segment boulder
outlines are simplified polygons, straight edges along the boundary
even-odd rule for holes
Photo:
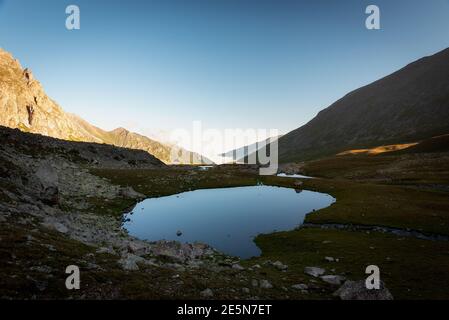
[[[99,247],[96,251],[96,253],[103,254],[107,254],[116,255],[116,253],[114,249],[109,247]]]
[[[288,266],[283,264],[282,262],[278,261],[277,261],[273,263],[273,266],[277,268],[277,269],[282,271],[288,269]]]
[[[53,225],[55,229],[59,232],[64,233],[64,234],[68,232],[68,229],[64,224],[57,222]]]
[[[128,244],[128,250],[129,252],[139,256],[142,255],[147,254],[149,251],[150,253],[150,246],[149,244],[142,241],[130,241]]]
[[[321,279],[325,282],[334,285],[341,285],[342,282],[346,280],[346,278],[342,276],[338,275],[323,275],[325,276],[321,276]]]
[[[131,270],[129,271],[139,270],[137,263],[144,263],[146,260],[143,258],[133,254],[128,253],[128,254],[123,255],[121,259],[118,262],[124,270]]]
[[[211,247],[205,244],[199,243],[181,243],[174,241],[170,241],[160,240],[152,243],[150,251],[155,255],[163,256],[167,256],[172,258],[181,262],[186,262],[207,256],[213,255],[214,251]]]
[[[42,162],[37,168],[35,172],[35,176],[39,179],[41,186],[40,199],[45,203],[51,205],[55,205],[59,204],[58,174],[55,168],[52,167],[50,163],[46,162]]]
[[[241,271],[245,270],[245,268],[241,266],[242,265],[235,263],[237,264],[233,264],[232,267],[232,269],[239,271]]]
[[[135,191],[132,187],[128,186],[129,187],[124,187],[120,188],[119,193],[120,196],[122,197],[135,199],[136,198],[142,198],[143,196],[143,195]]]
[[[318,277],[324,274],[325,273],[325,269],[317,267],[305,267],[304,272],[306,274],[314,277]]]
[[[299,290],[307,290],[308,288],[309,287],[305,284],[297,284],[290,286],[294,289]]]
[[[42,162],[37,168],[35,172],[36,177],[40,180],[41,183],[44,188],[51,187],[58,187],[58,174],[55,168],[53,168],[49,162]]]
[[[342,300],[393,300],[393,297],[382,281],[380,283],[380,289],[375,289],[367,290],[364,279],[359,281],[346,281],[333,295],[340,298]]]
[[[69,230],[68,230],[67,226],[56,220],[52,218],[48,217],[46,217],[42,223],[43,226],[47,228],[52,229],[64,234],[68,233]]]
[[[261,288],[265,289],[269,289],[273,288],[273,285],[267,280],[260,280],[260,282],[259,283]]]
[[[208,288],[200,292],[201,297],[206,298],[212,298],[214,295],[212,290]]]

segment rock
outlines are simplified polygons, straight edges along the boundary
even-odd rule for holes
[[[114,250],[114,249],[107,247],[101,247],[97,249],[96,252],[97,253],[101,254],[104,253],[115,255],[117,253]]]
[[[52,206],[58,205],[60,200],[58,188],[54,187],[46,187],[41,193],[41,199],[43,202],[44,203],[49,205]]]
[[[334,285],[341,285],[342,282],[346,280],[346,278],[342,276],[336,275],[323,275],[325,276],[321,276],[321,279],[325,282]]]
[[[309,287],[305,284],[297,284],[290,286],[294,289],[299,290],[307,290],[308,288]]]
[[[35,173],[36,176],[39,180],[41,184],[41,192],[40,196],[42,201],[47,204],[52,205],[58,205],[59,201],[58,174],[55,168],[53,168],[48,162],[44,162],[40,164]]]
[[[205,244],[199,243],[180,243],[176,241],[171,241],[159,240],[161,241],[152,242],[150,250],[152,254],[156,255],[167,256],[172,258],[181,262],[186,262],[197,259],[212,255],[214,251],[211,247]]]
[[[239,264],[233,264],[232,267],[232,269],[239,271],[242,271],[246,269]]]
[[[306,274],[314,277],[318,277],[324,274],[325,273],[325,269],[317,267],[307,267],[304,269],[304,273]]]
[[[210,289],[208,288],[200,292],[200,295],[205,298],[210,298],[214,296],[213,291]]]
[[[68,228],[64,225],[62,223],[56,222],[53,224],[54,230],[55,228],[58,232],[66,234],[68,232]]]
[[[138,198],[143,196],[143,195],[135,191],[132,187],[128,186],[129,187],[124,187],[119,190],[119,195],[123,197],[130,198]]]
[[[243,289],[242,287],[242,292],[248,294],[250,293],[250,289],[245,287]]]
[[[380,284],[380,289],[376,289],[368,290],[365,285],[365,280],[355,281],[351,281],[347,280],[333,295],[340,298],[342,300],[393,300],[393,296],[385,286],[382,280]]]
[[[34,113],[35,111],[33,106],[31,105],[27,105],[26,107],[28,115],[28,124],[31,126],[33,123]]]
[[[258,264],[256,264],[252,267],[254,268],[257,269],[255,268],[259,269],[262,267]]]
[[[333,262],[336,260],[332,257],[325,257],[324,259],[328,262]]]
[[[264,289],[269,289],[273,288],[273,285],[267,280],[260,280],[260,287]]]
[[[278,261],[277,261],[273,263],[273,266],[277,268],[277,269],[282,271],[283,270],[289,269],[288,268],[288,266],[283,264],[282,262]]]
[[[34,80],[34,78],[32,72],[29,68],[27,68],[23,70],[23,75],[27,81],[29,83]]]
[[[258,280],[254,279],[251,281],[251,285],[254,287],[258,287],[259,283],[258,285]]]
[[[38,179],[39,179],[41,183],[44,188],[52,186],[55,187],[59,186],[58,185],[58,175],[56,169],[48,162],[42,162],[38,167],[36,170],[35,174]]]
[[[174,270],[182,272],[185,271],[185,267],[180,264],[176,263],[166,263],[162,265],[164,266],[162,267],[167,268],[174,269]],[[157,265],[157,260],[153,259],[149,260],[151,261],[147,260],[146,264],[150,264],[150,263],[155,266]]]
[[[294,182],[294,186],[297,187],[301,187],[303,184],[303,182],[298,180]]]
[[[122,257],[118,262],[122,267],[125,270],[139,270],[137,263],[145,263],[146,260],[143,258],[133,254],[128,253],[123,256]]]
[[[136,255],[142,255],[146,254],[149,249],[146,248],[148,248],[148,244],[145,243],[140,241],[130,241],[128,244],[128,251]]]
[[[34,266],[30,268],[31,271],[35,271],[43,273],[47,273],[48,274],[52,272],[52,268],[48,266],[44,265],[40,266]]]

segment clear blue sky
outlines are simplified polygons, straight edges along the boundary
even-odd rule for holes
[[[449,0],[381,0],[327,1],[203,0],[165,1],[47,0],[0,0],[0,46],[10,52],[42,82],[48,94],[66,110],[78,114],[90,122],[106,129],[122,126],[142,132],[148,129],[190,128],[192,120],[202,120],[205,126],[215,128],[277,128],[285,133],[307,122],[319,111],[350,91],[386,75],[423,56],[434,53],[449,46]],[[369,3],[380,6],[382,31],[370,31],[365,28],[365,8]],[[65,27],[65,7],[70,4],[78,4],[81,10],[81,31],[68,31]]]

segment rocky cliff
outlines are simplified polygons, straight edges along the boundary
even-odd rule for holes
[[[127,148],[144,150],[166,163],[190,163],[195,164],[210,163],[210,160],[197,154],[172,145],[166,145],[141,135],[130,132],[122,128],[111,131],[106,131],[96,127],[75,115],[67,113],[54,101],[47,96],[40,82],[35,79],[30,69],[24,69],[14,57],[0,48],[0,125],[12,128],[17,128],[25,132],[36,133],[56,138],[72,141],[77,141],[103,143]],[[172,154],[183,154],[182,158],[176,159],[170,159]]]

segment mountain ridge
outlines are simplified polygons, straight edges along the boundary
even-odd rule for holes
[[[109,131],[104,130],[91,124],[77,115],[65,112],[56,102],[47,96],[40,82],[35,79],[30,69],[22,67],[19,61],[0,47],[0,125],[12,128],[17,128],[25,132],[42,134],[51,137],[72,141],[78,141],[111,144],[120,147],[143,150],[149,153],[165,163],[196,164],[212,163],[208,158],[177,146],[164,144],[139,134],[130,131],[124,128],[119,128]],[[176,159],[172,159],[173,155],[177,155]]]
[[[279,138],[279,154],[280,162],[304,161],[335,154],[350,149],[366,148],[381,145],[413,142],[439,135],[449,133],[449,56],[449,47],[435,54],[427,56],[410,63],[393,73],[362,87],[350,92],[326,108],[320,111],[314,118],[304,125]]]

